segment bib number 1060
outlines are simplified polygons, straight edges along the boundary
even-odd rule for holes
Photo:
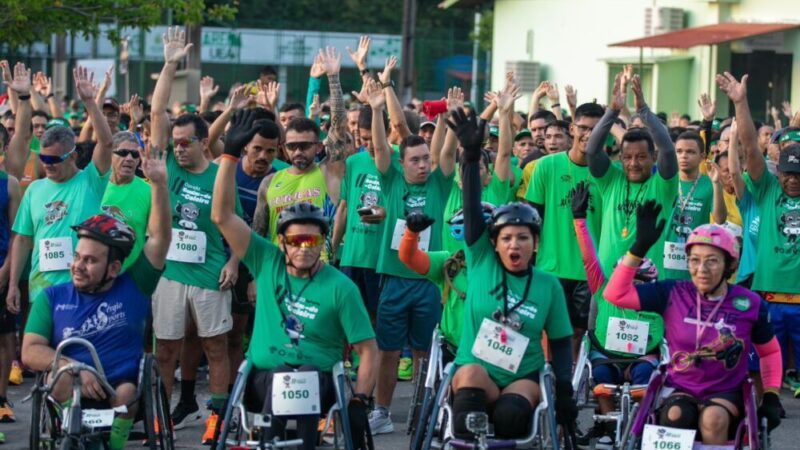
[[[307,390],[285,390],[281,392],[283,399],[288,400],[302,399],[306,399],[310,398],[310,392]]]
[[[489,338],[488,342],[488,346],[493,349],[501,352],[505,354],[510,356],[512,353],[512,348],[509,346],[502,344],[499,342]]]

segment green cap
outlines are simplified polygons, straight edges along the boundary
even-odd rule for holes
[[[721,121],[718,119],[714,119],[712,122],[712,129],[715,131],[719,131],[721,127]]]
[[[68,120],[73,119],[83,119],[84,116],[82,112],[78,111],[74,112],[73,111],[69,111],[64,114],[64,118]]]
[[[786,132],[782,135],[779,142],[783,143],[784,142],[791,141],[800,143],[800,130],[794,130]]]
[[[499,127],[495,125],[491,125],[489,128],[489,135],[492,137],[499,137]]]
[[[67,128],[71,128],[69,123],[66,119],[62,118],[52,118],[46,125],[46,129],[49,129],[55,126],[62,126]]]
[[[193,104],[185,104],[184,106],[183,104],[183,109],[188,113],[193,114],[197,112],[197,106]]]
[[[532,135],[530,130],[526,128],[525,128],[521,130],[515,135],[514,140],[515,142],[524,137],[531,137]]]

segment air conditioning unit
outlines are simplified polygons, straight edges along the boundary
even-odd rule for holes
[[[506,72],[513,71],[518,82],[522,92],[532,92],[537,88],[541,80],[541,71],[539,62],[523,61],[506,61]]]
[[[656,35],[679,30],[684,28],[684,10],[679,8],[661,7],[656,8],[648,7],[645,10],[645,36]]]

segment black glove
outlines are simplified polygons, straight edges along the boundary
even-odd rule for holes
[[[480,160],[485,126],[485,122],[482,118],[479,124],[476,119],[475,112],[471,111],[469,117],[465,114],[463,108],[459,108],[452,111],[447,122],[448,127],[455,132],[459,142],[464,151],[464,158],[465,162],[476,162]]]
[[[635,242],[630,249],[631,254],[640,258],[644,258],[648,251],[658,240],[664,229],[666,224],[664,219],[658,221],[658,217],[663,207],[652,200],[648,200],[638,207],[636,212],[637,222]]]
[[[578,183],[574,191],[572,199],[572,214],[574,219],[586,219],[590,195],[588,184],[584,180],[583,182]]]
[[[578,409],[574,398],[573,397],[573,390],[571,382],[556,382],[556,390],[555,409],[557,422],[562,425],[567,425],[572,424],[576,421],[578,414]]]
[[[421,232],[430,226],[436,221],[432,218],[421,212],[413,212],[406,215],[406,224],[407,228],[413,232],[417,233]]]
[[[366,450],[367,448],[366,439],[368,431],[368,426],[367,407],[361,400],[354,398],[349,401],[348,408],[348,414],[350,421],[351,434],[353,441],[354,449],[359,450]]]
[[[764,392],[762,403],[758,410],[759,419],[766,418],[767,422],[768,431],[771,431],[779,425],[781,421],[780,417],[781,413],[782,407],[779,397],[775,392]]]
[[[258,118],[253,108],[246,110],[240,110],[235,113],[230,124],[230,128],[226,134],[223,153],[229,155],[239,158],[244,148],[250,141],[257,132],[257,127],[255,127],[253,122]]]

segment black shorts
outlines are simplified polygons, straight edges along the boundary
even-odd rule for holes
[[[717,393],[709,396],[704,399],[696,399],[698,408],[715,405],[714,399],[720,399],[725,400],[735,405],[738,411],[738,415],[734,416],[732,411],[729,411],[728,408],[717,403],[716,406],[721,406],[724,410],[728,412],[729,418],[728,439],[734,439],[739,424],[745,415],[744,397],[741,390],[734,390],[725,392]],[[676,390],[670,397],[677,395],[689,395]],[[699,419],[697,429],[700,433]]]
[[[381,290],[381,277],[374,269],[346,266],[342,266],[339,270],[343,273],[355,283],[359,290],[368,312],[373,316],[377,314],[378,307]]]
[[[237,280],[232,289],[231,306],[231,313],[234,315],[248,315],[253,313],[254,309],[254,305],[248,300],[247,293],[247,288],[250,281],[252,281],[252,277],[244,264],[239,264],[239,272]]]
[[[0,334],[16,333],[17,329],[17,322],[18,314],[13,314],[8,311],[6,301],[6,297],[8,293],[7,287],[0,292],[0,302],[2,302],[2,308],[0,308]],[[20,292],[20,308],[21,314],[25,313],[29,307],[29,303],[28,280],[21,280],[18,285]]]
[[[588,321],[592,294],[586,281],[575,280],[563,278],[558,278],[565,293],[566,302],[569,316],[573,328],[584,330],[588,329]]]
[[[280,366],[270,370],[262,370],[253,368],[250,373],[247,381],[244,398],[243,397],[244,405],[247,411],[265,414],[271,414],[272,381],[274,373],[298,371],[317,371],[319,374],[320,404],[322,413],[326,413],[333,406],[336,401],[333,378],[332,373],[319,371],[315,366],[305,365],[300,367]]]

